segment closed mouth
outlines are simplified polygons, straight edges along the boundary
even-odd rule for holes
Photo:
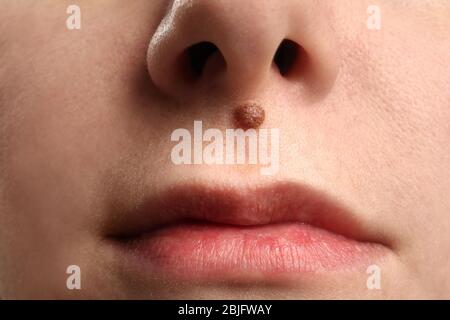
[[[242,188],[193,184],[176,186],[148,198],[129,213],[114,218],[109,237],[122,258],[138,272],[161,278],[197,281],[259,279],[276,279],[305,274],[349,270],[359,265],[364,265],[382,256],[388,248],[379,237],[371,234],[357,216],[324,194],[295,183],[285,182],[254,188]]]

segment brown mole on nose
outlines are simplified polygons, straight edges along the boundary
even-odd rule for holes
[[[233,111],[233,119],[236,127],[246,130],[249,129],[255,129],[261,126],[265,119],[265,111],[259,104],[255,103],[245,103],[237,106]]]

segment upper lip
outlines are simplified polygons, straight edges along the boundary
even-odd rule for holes
[[[127,212],[120,212],[110,220],[109,229],[109,235],[115,238],[133,238],[171,225],[196,221],[206,223],[242,226],[252,226],[291,222],[308,224],[358,241],[384,244],[379,235],[370,233],[363,220],[353,212],[324,193],[303,185],[291,182],[283,182],[257,187],[245,188],[200,184],[186,184],[173,186],[160,193],[156,193],[143,200]]]

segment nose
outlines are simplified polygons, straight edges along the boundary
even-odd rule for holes
[[[168,95],[181,100],[201,94],[229,95],[255,92],[268,81],[284,81],[285,85],[307,91],[316,96],[322,96],[331,88],[339,69],[339,59],[334,41],[333,30],[327,19],[327,8],[321,1],[287,0],[174,0],[169,4],[167,12],[150,40],[147,56],[147,64],[151,78],[155,86]]]

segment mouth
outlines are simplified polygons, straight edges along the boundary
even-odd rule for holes
[[[296,183],[278,183],[256,188],[241,188],[192,184],[172,187],[143,201],[132,210],[113,219],[108,237],[123,260],[137,272],[161,279],[168,279],[184,281],[221,280],[274,280],[315,273],[347,271],[361,266],[366,267],[384,255],[388,249],[378,235],[372,234],[359,217],[326,195]]]

